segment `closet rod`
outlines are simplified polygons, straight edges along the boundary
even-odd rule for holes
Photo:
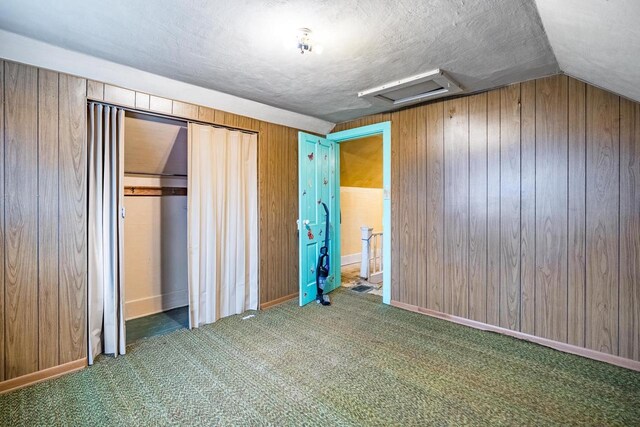
[[[186,119],[179,117],[145,110],[141,110],[100,101],[88,101],[88,104],[99,104],[117,108],[126,111],[143,115],[153,116],[163,118],[188,124],[189,122],[223,129],[235,130],[244,133],[253,135],[253,134],[257,135],[260,132],[238,128],[231,126],[220,125],[193,119]]]
[[[146,176],[158,177],[179,178],[187,178],[188,176],[189,175],[183,174],[179,174],[159,173],[155,173],[135,172],[131,172],[125,171],[124,174],[125,176],[129,175]]]
[[[139,186],[124,186],[124,195],[127,196],[186,196],[188,189],[184,187],[161,187]]]

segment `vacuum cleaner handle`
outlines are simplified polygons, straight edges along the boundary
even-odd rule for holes
[[[322,202],[323,207],[325,211],[326,226],[325,235],[325,240],[324,245],[328,250],[329,244],[329,238],[330,222],[329,218],[330,216],[328,208],[326,204],[327,203]]]

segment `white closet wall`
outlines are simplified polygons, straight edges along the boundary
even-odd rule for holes
[[[187,196],[125,196],[126,217],[125,222],[125,317],[130,319],[188,305],[187,270]],[[187,187],[187,177],[159,177],[150,174],[174,174],[187,175],[187,138],[186,127],[177,122],[139,117],[126,117],[125,132],[125,172],[148,172],[148,176],[125,174],[124,187]]]

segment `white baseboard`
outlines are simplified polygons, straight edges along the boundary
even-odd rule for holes
[[[141,299],[129,301],[125,303],[125,320],[129,320],[142,317],[176,308],[185,306],[189,304],[188,297],[188,290],[186,290],[168,293]]]
[[[342,256],[341,259],[341,266],[349,265],[351,264],[360,263],[361,261],[361,253],[355,253],[357,254],[353,254]]]

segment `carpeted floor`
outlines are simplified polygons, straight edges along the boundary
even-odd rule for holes
[[[126,338],[127,346],[143,338],[163,335],[177,330],[189,327],[189,313],[188,306],[186,306],[143,317],[126,321]]]
[[[0,397],[0,424],[5,425],[274,425],[480,425],[497,424],[528,425],[640,425],[640,374],[495,334],[483,332],[380,304],[379,297],[337,290],[331,308],[311,304],[301,309],[294,300],[245,320],[236,315],[195,331],[183,330],[141,340],[129,347],[127,355],[119,358],[101,357],[93,367]]]

